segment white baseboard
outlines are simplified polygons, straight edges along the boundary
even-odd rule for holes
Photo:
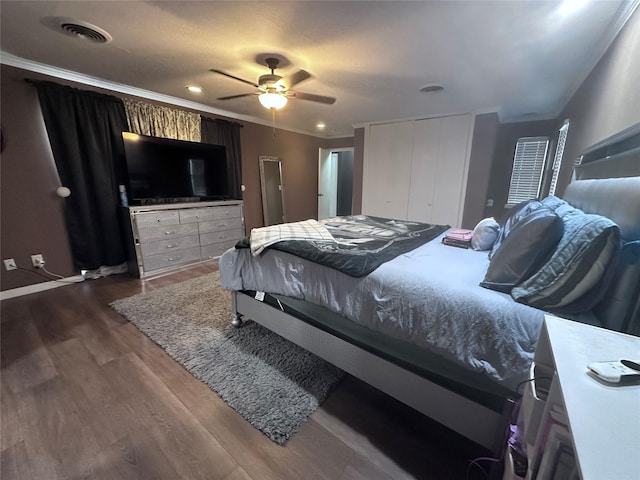
[[[85,280],[82,275],[75,275],[77,276],[67,277],[58,281],[49,281],[12,289],[0,292],[0,301],[20,296],[31,294],[71,284],[72,283],[78,283]]]

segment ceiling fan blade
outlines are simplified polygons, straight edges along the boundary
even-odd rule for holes
[[[290,89],[297,84],[311,77],[311,74],[310,74],[304,70],[298,70],[298,71],[286,78],[283,82],[288,89]]]
[[[241,94],[228,96],[222,97],[218,97],[217,100],[226,100],[244,97],[250,96],[257,95],[257,93],[247,93],[245,94]]]
[[[253,82],[237,77],[217,69],[210,69],[211,72],[217,73],[222,75],[239,81],[255,87],[255,88],[259,88],[259,85]]]
[[[329,105],[335,103],[336,99],[337,98],[319,95],[300,92],[295,92],[287,91],[288,95],[296,99],[305,100],[320,103],[327,104]]]

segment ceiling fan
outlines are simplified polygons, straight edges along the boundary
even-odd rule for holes
[[[279,59],[270,57],[264,60],[272,73],[261,75],[258,79],[258,83],[246,80],[216,69],[211,69],[210,71],[239,81],[257,88],[256,92],[227,96],[218,98],[218,100],[227,100],[249,96],[257,95],[260,102],[265,108],[274,109],[279,109],[285,106],[289,98],[304,100],[331,105],[337,100],[333,97],[293,91],[292,87],[311,77],[309,73],[304,70],[299,70],[287,78],[274,74],[279,63]]]

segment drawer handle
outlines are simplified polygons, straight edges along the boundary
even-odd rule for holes
[[[200,218],[200,216],[199,215],[195,215],[195,218]]]
[[[169,257],[168,260],[170,262],[179,260],[183,257],[179,256],[176,256],[178,257]]]
[[[156,221],[159,223],[161,222],[161,219],[158,218]]]
[[[175,230],[173,231],[167,231],[163,232],[166,234],[164,235],[170,235],[175,234],[178,232]]]
[[[230,214],[230,212],[229,211],[225,211],[225,215],[229,216]]]
[[[167,243],[166,248],[169,249],[173,248],[178,247],[178,244],[168,244]]]

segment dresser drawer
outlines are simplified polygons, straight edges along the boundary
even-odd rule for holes
[[[242,210],[240,205],[234,205],[230,206],[220,206],[214,207],[214,219],[219,219],[241,217]]]
[[[145,243],[141,243],[141,251],[143,256],[147,256],[152,255],[171,252],[199,246],[199,239],[198,235],[190,235],[192,236],[179,237],[160,241]]]
[[[229,230],[200,234],[200,244],[203,246],[218,243],[231,241],[235,243],[242,238],[242,232],[239,228],[234,230]]]
[[[177,224],[148,228],[138,229],[139,239],[140,243],[143,243],[168,239],[178,237],[198,234],[198,223],[191,223],[187,224]]]
[[[179,215],[178,211],[163,211],[161,212],[156,212],[140,213],[135,216],[138,229],[152,227],[160,225],[171,225],[180,223]]]
[[[201,247],[201,257],[204,259],[211,259],[219,257],[226,251],[231,248],[235,245],[236,241],[227,241],[225,242],[217,243]]]
[[[143,256],[143,265],[146,272],[150,272],[150,271],[174,266],[196,261],[200,259],[200,247],[196,246],[188,249],[156,255]]]
[[[236,229],[237,230],[242,230],[242,220],[239,216],[234,218],[223,219],[217,220],[200,222],[199,226],[199,230],[200,234],[219,231],[226,230]]]
[[[188,223],[204,221],[209,220],[213,220],[215,217],[214,212],[216,207],[209,207],[207,208],[197,208],[181,210],[179,214],[180,218],[180,223]]]

